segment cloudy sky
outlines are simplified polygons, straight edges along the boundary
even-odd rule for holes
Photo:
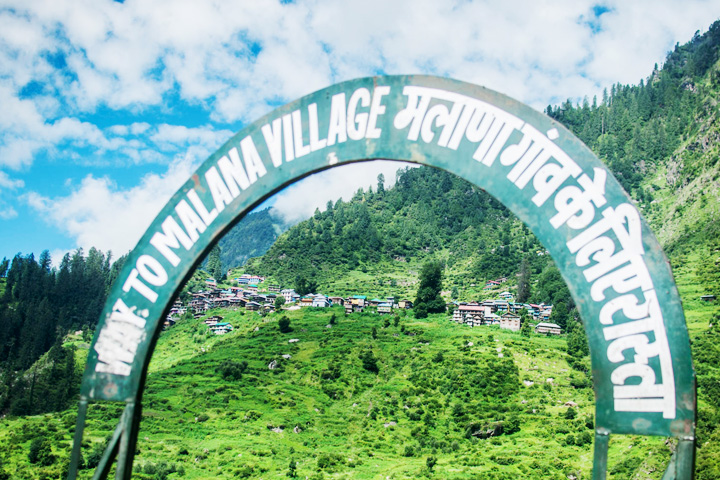
[[[482,85],[541,109],[569,98],[575,101],[598,94],[614,83],[639,83],[677,42],[685,43],[720,17],[718,0],[555,1],[534,0],[462,1],[440,0],[285,1],[107,0],[0,0],[0,258],[50,249],[56,262],[65,251],[93,246],[120,256],[131,249],[159,210],[198,165],[243,126],[280,105],[337,82],[369,75],[419,73],[446,76]],[[379,171],[391,182],[398,163],[381,162],[334,169],[292,186],[272,200],[286,217],[294,220],[312,212],[316,206],[376,182]]]

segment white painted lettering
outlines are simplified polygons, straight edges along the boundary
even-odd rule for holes
[[[138,258],[136,264],[137,270],[145,281],[155,286],[162,286],[166,284],[168,280],[168,275],[161,263],[156,259],[149,255],[143,255]]]
[[[168,216],[162,223],[163,232],[156,232],[149,243],[154,246],[173,266],[177,266],[180,262],[180,257],[171,249],[176,249],[180,247],[180,242],[184,246],[186,250],[190,249],[194,243],[182,229],[172,216]]]
[[[197,193],[194,189],[190,189],[187,194],[188,198],[193,205],[200,216],[205,225],[208,226],[214,221],[218,214],[217,210],[214,207],[212,210],[208,211],[204,204],[202,202]]]
[[[364,136],[367,138],[379,138],[382,132],[381,128],[377,128],[377,117],[385,113],[386,107],[381,104],[382,98],[390,93],[390,86],[379,86],[374,89],[370,111],[366,135]]]
[[[175,210],[183,225],[189,237],[193,243],[198,240],[200,234],[204,232],[206,228],[205,224],[199,216],[185,200],[181,200],[175,208]]]
[[[291,113],[293,126],[294,150],[296,158],[300,158],[310,153],[311,151],[310,145],[303,144],[303,133],[301,113],[300,110],[296,110]]]
[[[155,303],[158,297],[158,294],[146,285],[138,278],[139,272],[137,268],[133,268],[125,282],[122,287],[123,291],[128,292],[132,289],[136,290],[139,293],[148,300],[153,303]]]
[[[292,123],[292,119],[290,114],[282,116],[282,126],[284,142],[285,150],[285,161],[288,162],[293,161],[295,157],[293,145]]]
[[[234,199],[240,194],[240,189],[245,190],[251,185],[240,159],[239,153],[236,148],[233,148],[228,152],[229,160],[227,156],[223,156],[218,162],[218,166],[227,185]]]
[[[326,147],[327,143],[327,139],[319,139],[319,128],[318,121],[317,104],[313,103],[308,106],[309,122],[309,129],[310,147],[313,152]]]
[[[233,197],[230,191],[215,167],[214,166],[209,168],[205,174],[205,178],[212,196],[217,212],[219,213],[223,211],[226,205],[228,205],[233,201]]]
[[[263,176],[268,172],[251,137],[247,135],[240,143],[246,169],[250,182],[253,183],[259,178]]]
[[[367,88],[358,88],[351,96],[348,104],[347,113],[347,128],[349,138],[353,140],[361,140],[365,135],[368,123],[369,114],[365,112],[361,113],[357,113],[358,103],[363,107],[368,107],[370,104],[371,97]]]
[[[327,144],[329,146],[347,141],[347,126],[346,103],[345,93],[340,93],[332,96],[331,102],[330,123],[329,121]]]
[[[268,124],[264,125],[261,129],[270,154],[272,163],[275,167],[279,167],[282,163],[282,158],[281,119],[277,118],[273,120],[272,125]],[[312,140],[312,134],[311,136],[311,142]]]

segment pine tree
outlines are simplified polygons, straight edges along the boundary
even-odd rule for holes
[[[219,283],[224,277],[221,259],[221,249],[218,243],[211,250],[208,255],[207,266],[207,270],[210,275]]]
[[[517,298],[517,302],[523,303],[527,302],[530,296],[530,268],[529,263],[526,257],[524,257],[521,264],[520,269],[518,280]]]
[[[442,285],[442,276],[443,268],[441,263],[436,261],[428,261],[422,267],[419,276],[419,285],[414,306],[415,314],[416,318],[426,318],[428,313],[444,313],[446,309],[445,303],[440,294]]]

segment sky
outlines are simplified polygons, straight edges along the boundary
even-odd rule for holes
[[[387,74],[434,74],[473,83],[504,93],[539,110],[570,99],[575,103],[598,94],[615,83],[638,84],[679,43],[685,43],[720,17],[718,0],[649,0],[593,2],[578,0],[500,0],[496,1],[408,0],[281,1],[109,0],[0,0],[0,258],[49,250],[56,265],[65,252],[93,247],[112,252],[115,258],[130,251],[165,203],[207,157],[240,129],[279,106],[330,85],[353,78]],[[357,189],[375,185],[380,172],[391,186],[400,163],[373,162],[335,168],[298,182],[268,201],[284,219],[297,222],[331,200],[349,199]]]

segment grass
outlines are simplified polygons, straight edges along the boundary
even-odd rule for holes
[[[587,479],[592,466],[592,444],[568,445],[568,440],[592,431],[585,425],[594,412],[592,389],[571,387],[571,375],[578,375],[565,362],[565,339],[539,336],[526,337],[492,327],[474,329],[453,323],[444,315],[421,321],[403,316],[397,326],[383,327],[385,318],[372,314],[345,315],[338,309],[287,311],[293,331],[282,335],[277,328],[278,314],[263,318],[254,313],[224,312],[236,329],[226,336],[204,336],[202,320],[186,320],[162,335],[150,367],[136,460],[137,478],[153,478],[150,473],[166,463],[183,472],[167,474],[165,478],[285,478],[291,458],[296,460],[299,478],[407,479],[414,478],[566,478],[568,474]],[[53,447],[59,458],[69,452],[74,414],[70,411],[52,415],[0,421],[0,447],[9,453],[6,468],[20,478],[35,478],[39,469],[29,466],[26,453],[33,436],[56,427]],[[666,461],[670,452],[661,439],[616,437],[611,441],[611,455],[622,460],[615,478],[624,478],[628,450],[634,459]],[[85,457],[112,432],[121,411],[117,404],[94,404],[90,410],[83,452]],[[518,417],[520,432],[483,439],[465,436],[468,425],[486,426]],[[245,361],[250,365],[240,381],[223,380],[217,367],[228,360]],[[370,349],[379,362],[379,375],[364,370],[359,356]],[[578,403],[576,419],[565,419],[566,401]],[[430,455],[438,460],[431,473],[426,462]],[[271,360],[281,360],[280,369],[268,370]],[[332,313],[339,319],[336,325],[327,329]],[[460,404],[467,414],[456,416],[455,407]],[[90,478],[92,470],[84,470],[81,478]],[[375,340],[370,333],[373,327],[379,332]],[[340,374],[332,379],[334,367]]]

